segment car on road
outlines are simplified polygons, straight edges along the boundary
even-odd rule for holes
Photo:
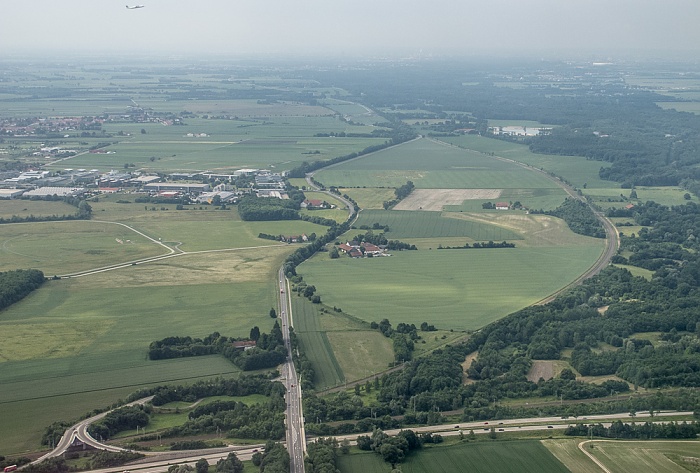
[[[547,428],[549,429],[553,429],[553,426],[552,425],[548,425]]]

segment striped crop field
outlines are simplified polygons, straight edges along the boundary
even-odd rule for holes
[[[320,389],[367,377],[385,369],[394,358],[391,341],[377,331],[369,328],[369,324],[326,308],[321,312],[322,306],[310,303],[307,299],[293,296],[293,324],[301,345],[313,365],[316,372],[315,386]]]
[[[330,259],[326,253],[322,253],[301,264],[298,269],[308,283],[314,285],[325,304],[340,307],[349,314],[369,322],[387,318],[393,323],[405,322],[419,324],[426,321],[441,329],[465,330],[478,328],[533,303],[553,293],[584,272],[598,258],[604,243],[591,238],[586,245],[547,247],[525,247],[494,249],[440,250],[425,250],[396,252],[390,257],[355,259],[345,257]]]
[[[507,161],[498,160],[479,152],[470,151],[427,139],[419,139],[361,157],[318,172],[315,177],[326,186],[351,187],[398,187],[411,180],[417,188],[454,189],[463,189],[556,188],[557,184],[542,174]]]
[[[610,187],[610,181],[602,180],[599,176],[600,167],[607,167],[611,164],[598,161],[589,160],[584,157],[551,155],[547,155],[532,153],[526,145],[475,135],[463,135],[458,137],[446,137],[441,140],[471,151],[485,154],[489,154],[527,164],[537,169],[541,169],[562,177],[575,186],[581,188],[603,188]]]
[[[450,445],[426,448],[410,455],[401,465],[401,472],[406,473],[460,473],[464,472],[477,473],[561,473],[570,471],[550,453],[539,441],[529,440],[514,441],[461,443]],[[342,456],[339,465],[341,473],[361,471],[366,473],[387,472],[391,471],[391,466],[383,461],[377,453]]]
[[[391,239],[427,238],[444,237],[460,237],[477,241],[488,241],[519,240],[523,237],[515,232],[499,226],[487,223],[449,217],[449,213],[445,214],[440,212],[424,211],[399,211],[367,210],[361,212],[355,227],[366,225],[370,227],[375,223],[385,226],[389,225],[389,232],[386,232],[386,238]]]
[[[316,377],[314,383],[318,388],[322,388],[339,385],[345,382],[345,377],[335,356],[326,332],[321,330],[320,316],[317,305],[312,304],[303,299],[292,295],[293,326],[298,337],[301,350],[305,352],[314,369]]]

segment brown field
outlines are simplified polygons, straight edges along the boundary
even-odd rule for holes
[[[461,365],[463,370],[463,374],[462,379],[463,384],[469,384],[475,382],[475,380],[468,378],[467,373],[468,368],[471,366],[472,361],[478,357],[478,351],[476,351],[467,355],[464,362]]]
[[[442,211],[444,205],[460,205],[466,200],[488,200],[497,199],[501,194],[501,190],[495,189],[415,189],[411,194],[394,207],[395,210],[411,210]]]
[[[548,380],[559,375],[563,369],[568,368],[577,373],[570,365],[568,362],[558,360],[554,361],[538,360],[534,360],[527,376],[528,380],[535,383],[541,378]]]

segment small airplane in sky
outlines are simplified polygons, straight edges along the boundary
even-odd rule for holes
[[[146,6],[144,5],[136,5],[132,6],[126,5],[126,8],[129,9],[138,9],[143,8]]]

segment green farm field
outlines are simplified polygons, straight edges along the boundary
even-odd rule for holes
[[[445,205],[443,210],[453,212],[493,212],[493,210],[483,210],[483,204],[488,202],[494,204],[497,202],[520,202],[525,208],[540,210],[553,210],[562,204],[568,195],[562,188],[550,188],[548,189],[504,189],[497,199],[484,200],[472,199],[464,201],[461,205]]]
[[[341,258],[332,260],[325,254],[317,255],[301,265],[298,270],[309,284],[315,285],[325,304],[341,307],[350,314],[367,321],[376,321],[387,318],[394,323],[402,322],[419,324],[426,321],[442,329],[476,329],[535,302],[558,290],[590,267],[602,251],[603,241],[590,239],[588,246],[528,247],[510,249],[428,250],[396,252],[392,257],[364,259]]]
[[[649,201],[653,201],[663,205],[671,206],[676,205],[683,205],[689,202],[698,202],[698,198],[689,193],[685,189],[678,187],[647,187],[641,186],[634,189],[637,194],[637,199],[630,199],[631,189],[609,188],[600,188],[585,190],[583,192],[599,205],[620,208],[629,204],[642,203]],[[615,200],[619,200],[623,197],[626,199],[622,202],[615,202],[607,203],[608,199]],[[684,198],[687,193],[691,199]]]
[[[300,347],[305,353],[314,368],[316,378],[313,383],[319,388],[334,386],[345,382],[344,375],[339,365],[328,338],[326,332],[321,330],[318,310],[318,306],[310,303],[292,294],[292,306],[293,326],[298,336]]]
[[[447,144],[423,138],[415,140],[343,163],[326,170],[319,171],[314,177],[327,186],[350,187],[398,187],[411,180],[417,188],[460,189],[552,188],[558,187],[555,183],[540,173],[529,170],[510,162],[495,159],[482,153],[462,149]]]
[[[366,210],[361,213],[355,225],[357,227],[364,225],[371,227],[375,223],[382,225],[388,225],[390,230],[386,233],[387,239],[404,239],[450,237],[460,237],[466,240],[486,241],[520,240],[524,238],[517,233],[504,227],[481,221],[469,220],[462,218],[451,218],[449,213],[426,211],[400,211]]]
[[[164,126],[158,123],[119,123],[105,125],[105,130],[114,135],[118,142],[105,148],[110,154],[85,153],[53,164],[47,168],[58,170],[68,167],[81,167],[105,170],[121,168],[126,164],[135,164],[139,169],[151,172],[160,171],[201,171],[205,169],[222,172],[243,168],[261,168],[287,171],[305,161],[328,159],[358,151],[375,144],[383,143],[383,139],[358,137],[349,138],[315,137],[316,133],[344,132],[357,133],[367,133],[372,130],[367,127],[347,125],[334,117],[322,117],[278,116],[271,118],[241,121],[188,118],[185,126]],[[295,108],[291,105],[287,112],[293,114]]]
[[[202,249],[227,245],[231,250],[179,255],[163,260],[79,278],[51,281],[19,303],[1,313],[0,329],[5,335],[0,355],[0,414],[7,423],[14,426],[11,440],[0,434],[0,444],[17,452],[38,449],[38,440],[44,427],[58,419],[71,420],[94,408],[105,406],[143,386],[179,381],[186,382],[221,374],[237,374],[238,370],[226,360],[216,357],[151,362],[146,359],[148,343],[172,335],[204,336],[214,331],[234,336],[245,336],[255,324],[266,332],[274,322],[267,315],[268,308],[276,305],[275,270],[294,248],[293,244],[266,247],[270,242],[256,238],[259,231],[313,230],[321,227],[305,222],[251,222],[253,226],[231,219],[236,213],[210,211],[150,212],[151,220],[137,215],[143,208],[108,202],[99,202],[96,206],[105,205],[107,215],[111,204],[132,224],[144,223],[143,230],[194,244],[191,248]],[[163,253],[164,249],[121,226],[97,221],[72,221],[55,223],[0,226],[6,242],[15,243],[22,240],[34,258],[44,255],[58,269],[102,266],[122,257],[110,245],[122,248],[115,241],[114,229],[134,235]],[[32,230],[32,239],[9,235],[10,228],[26,229],[28,225],[43,225],[45,236]],[[93,251],[93,260],[85,261],[80,252],[96,247],[100,241],[107,245],[103,252]],[[228,234],[218,231],[217,218],[229,223]],[[20,407],[32,404],[38,415],[27,416]],[[256,247],[247,250],[236,245],[251,243]],[[95,393],[88,402],[84,402],[86,392]],[[74,251],[70,260],[63,254],[69,250]],[[8,243],[5,247],[21,253]],[[217,231],[202,232],[203,227]],[[10,268],[21,267],[16,261]]]
[[[340,188],[339,190],[342,194],[346,194],[358,203],[359,207],[365,210],[376,209],[383,210],[383,202],[395,199],[394,188]]]
[[[526,145],[475,135],[461,135],[463,136],[440,138],[444,141],[468,150],[481,153],[493,153],[497,156],[524,163],[536,168],[551,172],[558,176],[561,176],[578,188],[583,188],[585,183],[587,189],[610,187],[613,183],[600,179],[599,174],[600,168],[610,165],[602,162],[588,160],[582,157],[537,154],[530,151]]]
[[[15,215],[22,218],[30,216],[35,216],[40,217],[58,215],[58,216],[67,215],[74,215],[78,208],[60,201],[43,201],[21,200],[12,199],[14,200],[0,200],[0,218],[8,219]]]
[[[64,221],[56,222],[25,223],[0,225],[0,270],[4,271],[20,268],[33,268],[42,270],[47,276],[66,273],[158,255],[167,254],[168,250],[126,227],[112,223],[88,221]]]
[[[213,284],[209,281],[198,284],[163,286],[164,280],[155,279],[152,285],[146,285],[131,287],[111,287],[107,284],[118,283],[104,276],[106,284],[99,284],[94,279],[53,281],[21,302],[4,311],[0,320],[0,329],[6,336],[0,356],[0,384],[4,385],[0,398],[0,409],[6,410],[2,418],[11,423],[17,422],[14,418],[26,416],[15,406],[36,396],[38,404],[47,403],[52,405],[52,418],[33,416],[12,432],[15,442],[37,448],[39,436],[35,433],[56,419],[70,420],[92,408],[107,405],[142,386],[239,372],[236,368],[223,358],[215,357],[157,361],[151,362],[146,357],[148,343],[172,335],[204,336],[216,330],[232,336],[245,336],[255,324],[267,332],[273,322],[260,307],[271,307],[276,303],[272,275],[267,273],[267,282],[242,282],[235,284]],[[73,398],[86,392],[97,392],[99,401],[77,409],[71,405]],[[55,396],[64,396],[64,404],[53,404]],[[182,271],[173,266],[163,269],[162,273]],[[0,438],[0,444],[7,445],[7,438]]]
[[[465,443],[425,448],[413,453],[401,465],[401,471],[405,473],[441,473],[476,472],[491,473],[495,472],[514,473],[523,473],[534,472],[541,473],[568,472],[567,468],[554,457],[539,441],[515,441]],[[339,468],[342,473],[361,471],[368,473],[391,472],[391,465],[382,461],[380,456],[375,453],[362,453],[343,456],[339,458]],[[376,460],[368,458],[373,456]]]
[[[586,444],[585,449],[612,471],[623,473],[635,473],[641,471],[651,471],[661,473],[683,473],[689,471],[696,471],[700,460],[700,441],[661,441],[655,440],[650,442],[596,441]],[[591,448],[593,444],[595,448]]]
[[[390,341],[375,330],[371,330],[367,324],[342,314],[335,313],[326,307],[322,313],[320,309],[325,307],[313,304],[304,298],[292,296],[294,328],[316,372],[315,386],[321,389],[364,378],[386,369],[393,358],[393,352]]]

